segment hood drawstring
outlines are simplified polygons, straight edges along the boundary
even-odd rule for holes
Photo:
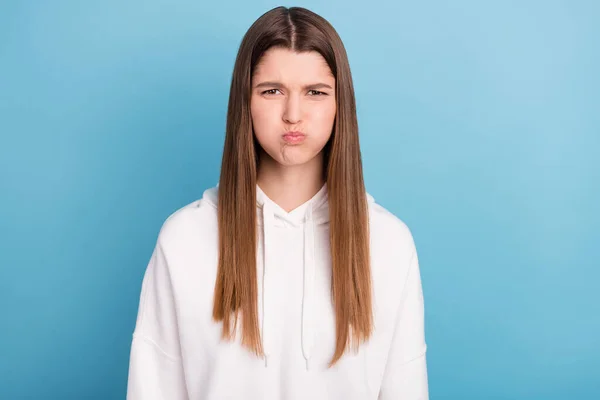
[[[310,361],[314,340],[314,306],[315,256],[315,226],[316,222],[313,213],[315,205],[314,199],[306,207],[303,224],[304,234],[303,284],[301,336],[302,353],[305,359],[306,369],[310,369]],[[258,204],[262,204],[263,246],[264,262],[262,274],[263,284],[261,297],[262,301],[261,319],[260,323],[266,367],[271,348],[272,341],[268,318],[274,300],[272,296],[273,290],[268,287],[271,283],[269,269],[273,268],[272,247],[271,240],[273,233],[272,229],[275,225],[275,218],[276,208],[270,201],[263,198]]]
[[[312,210],[312,204],[308,205],[306,215],[306,220],[304,226],[304,269],[303,292],[302,317],[302,350],[306,363],[306,369],[309,370],[309,364],[314,338],[313,320],[314,316],[314,291],[315,269],[315,227]]]

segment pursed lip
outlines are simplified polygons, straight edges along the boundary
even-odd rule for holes
[[[306,137],[307,136],[303,133],[298,131],[289,131],[282,135],[283,140],[289,144],[300,144],[304,142]]]
[[[284,136],[290,136],[294,137],[295,136],[304,136],[306,135],[302,132],[298,131],[291,131],[284,133]]]

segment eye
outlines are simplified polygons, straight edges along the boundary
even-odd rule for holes
[[[262,94],[265,95],[269,95],[276,94],[275,92],[279,89],[268,89],[270,90],[263,91]]]
[[[315,96],[323,96],[328,94],[325,93],[320,91],[314,90],[310,90],[309,93],[313,93],[310,95]]]

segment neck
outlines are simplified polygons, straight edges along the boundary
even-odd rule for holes
[[[283,166],[265,154],[261,154],[258,171],[257,184],[266,195],[288,213],[309,200],[321,189],[325,182],[323,170],[323,154],[321,153],[303,165]]]

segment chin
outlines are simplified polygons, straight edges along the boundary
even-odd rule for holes
[[[285,166],[291,167],[292,166],[298,166],[307,164],[314,158],[293,157],[289,158],[283,159],[278,159],[276,160],[280,165]]]
[[[308,164],[314,161],[317,162],[321,152],[312,150],[302,146],[282,146],[284,147],[272,148],[267,151],[262,150],[262,157],[268,157],[270,161],[282,166],[287,167],[301,166],[302,165]]]
[[[285,153],[281,153],[277,155],[276,162],[283,166],[295,166],[304,165],[314,161],[318,154],[308,154],[304,152],[300,151],[291,151],[290,152],[288,148]]]

